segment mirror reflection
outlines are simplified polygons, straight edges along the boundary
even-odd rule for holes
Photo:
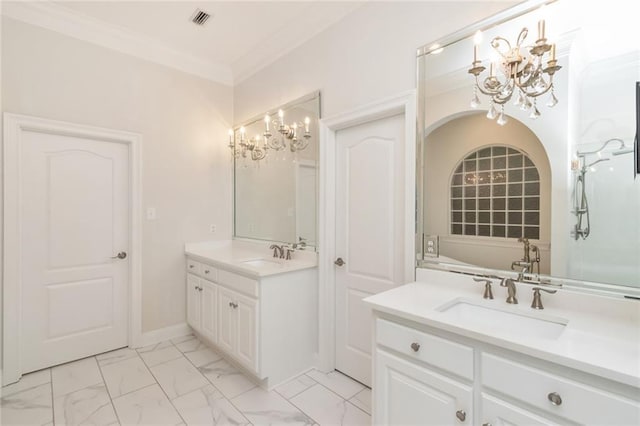
[[[419,89],[418,204],[418,265],[446,264],[451,269],[485,268],[521,272],[532,278],[539,276],[640,287],[640,230],[637,219],[640,209],[640,183],[634,176],[637,107],[636,86],[640,78],[640,50],[636,26],[624,15],[602,22],[603,5],[581,4],[581,14],[572,13],[570,1],[558,1],[486,27],[463,38],[425,46],[418,60]]]
[[[237,128],[230,136],[230,147],[234,155],[234,236],[238,238],[293,243],[311,248],[317,246],[317,176],[318,154],[318,122],[320,115],[320,104],[319,91],[275,108]]]

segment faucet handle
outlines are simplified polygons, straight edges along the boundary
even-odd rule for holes
[[[483,298],[486,299],[494,299],[491,286],[492,282],[491,280],[482,278],[475,278],[474,276],[473,280],[480,283],[484,283],[485,287],[484,293],[483,294]]]
[[[533,300],[532,301],[531,308],[540,310],[544,309],[544,307],[541,300],[541,296],[540,291],[543,291],[550,294],[553,294],[557,292],[557,290],[551,290],[539,287],[532,287],[532,291],[534,292]]]

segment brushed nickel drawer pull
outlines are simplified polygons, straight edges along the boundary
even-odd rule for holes
[[[555,406],[560,406],[562,403],[562,399],[561,397],[558,393],[554,392],[553,392],[548,394],[548,399],[551,403],[551,404]]]
[[[415,342],[411,344],[411,348],[414,352],[418,352],[420,348],[421,345],[419,343]]]
[[[466,412],[463,410],[458,410],[457,412],[456,410],[456,415],[457,419],[461,422],[464,422],[466,419]]]

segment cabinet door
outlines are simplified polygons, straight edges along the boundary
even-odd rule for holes
[[[234,297],[234,293],[222,287],[219,287],[218,292],[218,338],[217,342],[219,347],[230,354],[234,354],[236,346],[236,313]]]
[[[258,371],[257,358],[257,312],[258,306],[257,301],[238,294],[234,296],[237,304],[236,312],[237,316],[237,349],[236,353],[238,360],[255,371]]]
[[[200,279],[192,274],[187,274],[187,321],[189,325],[198,331],[200,331],[201,325],[201,300],[199,288],[200,288]]]
[[[525,425],[529,426],[538,425],[557,425],[558,423],[553,422],[546,418],[541,417],[522,408],[512,405],[492,396],[482,393],[482,408],[481,412],[482,417],[479,423],[485,425],[501,426],[520,425]]]
[[[376,349],[376,359],[374,414],[374,420],[376,424],[387,425],[450,425],[473,424],[472,395],[472,387],[441,375],[430,370],[417,363],[411,362],[382,350]]]
[[[201,332],[203,336],[209,339],[212,343],[217,343],[218,304],[217,302],[218,296],[218,286],[211,282],[203,279],[200,280],[201,294]]]

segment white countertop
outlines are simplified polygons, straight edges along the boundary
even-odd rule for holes
[[[297,250],[293,252],[291,261],[272,257],[273,251],[269,249],[269,243],[259,243],[237,240],[227,240],[185,244],[185,254],[198,261],[206,263],[212,266],[221,268],[254,278],[264,277],[317,267],[317,253],[310,250]],[[263,265],[257,266],[250,265],[244,262],[261,259],[266,261]]]
[[[506,304],[506,291],[495,279],[493,286],[494,300],[483,300],[482,295],[485,285],[474,282],[471,276],[435,270],[425,270],[419,273],[418,281],[364,299],[373,309],[446,331],[535,357],[640,388],[640,301],[598,296],[561,289],[555,294],[541,294],[545,308],[542,312],[530,308],[533,293],[529,285],[517,284],[519,304],[515,305]],[[506,332],[499,327],[494,327],[453,319],[437,309],[457,298],[477,301],[481,304],[490,304],[505,310],[530,316],[554,317],[569,320],[563,332],[556,339],[534,338],[516,330]]]

